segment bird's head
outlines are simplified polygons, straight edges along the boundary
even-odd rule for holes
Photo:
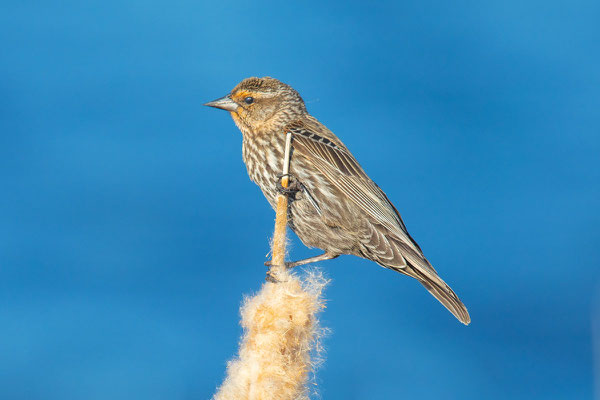
[[[299,94],[290,86],[270,77],[257,78],[253,77],[243,80],[227,95],[204,105],[222,109],[230,112],[235,122],[241,130],[257,131],[266,126],[276,128],[293,121],[306,112],[304,102]]]

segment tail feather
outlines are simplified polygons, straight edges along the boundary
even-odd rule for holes
[[[403,252],[395,252],[395,256],[401,260],[394,260],[396,265],[404,265],[400,268],[393,266],[386,266],[416,279],[443,305],[463,324],[468,325],[471,320],[468,312],[465,306],[454,292],[439,276],[433,267],[422,254],[419,254],[405,247]]]
[[[468,325],[471,321],[469,314],[465,306],[451,288],[437,275],[433,280],[423,274],[416,268],[411,268],[409,275],[413,276],[443,305],[463,324]]]
[[[394,236],[378,225],[372,225],[363,243],[363,248],[357,255],[373,260],[383,267],[391,269],[416,279],[443,305],[461,322],[467,326],[470,322],[470,316],[465,306],[449,286],[440,278],[435,270],[422,253],[417,244],[413,241],[414,247],[407,242]]]

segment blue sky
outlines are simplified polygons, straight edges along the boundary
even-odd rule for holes
[[[598,313],[600,244],[600,88],[600,4],[592,1],[396,2],[221,2],[102,1],[10,2],[0,15],[0,182],[0,399],[208,399],[224,377],[225,362],[234,355],[239,337],[238,308],[243,296],[260,288],[274,213],[247,175],[241,159],[241,136],[227,114],[201,105],[226,93],[243,77],[271,75],[295,87],[307,102],[308,109],[339,136],[399,209],[410,231],[438,271],[468,305],[474,323],[464,328],[414,281],[349,255],[320,265],[332,281],[322,322],[334,332],[326,341],[327,362],[317,375],[323,399],[455,398],[466,399],[584,399],[594,394],[593,322]],[[291,252],[294,259],[316,254],[294,239]]]

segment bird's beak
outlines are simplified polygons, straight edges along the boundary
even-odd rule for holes
[[[237,110],[238,106],[231,98],[228,94],[227,96],[220,98],[210,102],[203,104],[206,106],[222,109],[227,111],[234,112]]]

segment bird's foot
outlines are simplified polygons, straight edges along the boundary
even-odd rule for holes
[[[293,262],[284,262],[283,266],[286,268],[291,268],[297,265]],[[271,262],[273,261],[268,261],[264,262],[264,265],[268,267],[272,267],[274,264]]]
[[[301,190],[302,186],[292,174],[280,174],[276,176],[278,179],[276,184],[276,188],[279,193],[288,197],[294,198],[297,192]],[[288,184],[286,188],[282,184],[282,180],[284,177],[288,177]]]
[[[274,283],[279,283],[280,281],[272,272],[270,269],[269,271],[267,271],[265,279],[267,282]]]
[[[286,277],[287,275],[285,271],[287,269],[286,265],[278,266],[272,266],[271,262],[266,262],[265,265],[269,264],[270,268],[267,272],[265,280],[272,283],[278,283],[286,281],[287,279]]]

